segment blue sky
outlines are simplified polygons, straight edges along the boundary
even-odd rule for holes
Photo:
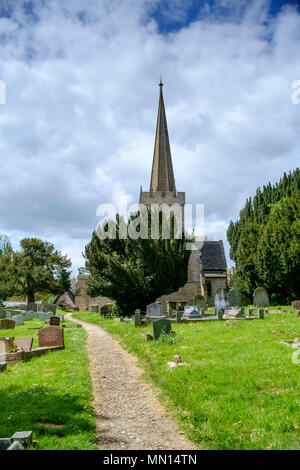
[[[247,198],[254,195],[258,186],[277,182],[284,172],[299,166],[300,107],[291,102],[292,82],[300,79],[300,14],[292,2],[269,2],[265,0],[220,0],[216,3],[191,0],[34,0],[27,2],[20,0],[1,0],[0,21],[0,78],[6,85],[6,105],[0,105],[0,144],[1,174],[0,197],[0,233],[10,236],[16,249],[21,238],[33,236],[49,240],[72,258],[74,274],[83,263],[81,254],[99,220],[96,215],[97,206],[102,203],[116,204],[119,197],[127,198],[130,204],[138,201],[140,184],[145,191],[149,188],[158,100],[158,81],[161,73],[164,81],[164,95],[177,191],[186,191],[186,203],[205,204],[205,234],[216,240],[223,239],[229,264],[226,230],[231,219],[236,219]]]
[[[217,0],[188,0],[175,2],[175,7],[173,1],[165,0],[157,3],[150,15],[156,20],[161,34],[166,34],[177,31],[184,27],[187,27],[191,22],[203,19],[208,19],[213,13],[217,14],[220,20],[225,21],[230,17],[241,18],[251,2],[241,0],[238,2],[224,2]],[[281,10],[283,6],[288,5],[299,6],[299,2],[295,0],[269,0],[268,11],[272,17],[277,15]]]

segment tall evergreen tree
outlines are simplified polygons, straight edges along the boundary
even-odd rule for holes
[[[235,222],[231,221],[227,231],[227,238],[230,244],[230,256],[235,262],[237,270],[236,282],[243,287],[244,293],[249,295],[259,285],[263,285],[269,289],[271,293],[279,295],[286,300],[300,295],[297,285],[299,273],[299,267],[297,263],[299,213],[295,209],[300,188],[300,171],[298,167],[294,172],[285,173],[279,182],[272,186],[270,183],[262,189],[258,188],[253,200],[247,199],[244,207],[240,212],[240,218]]]
[[[175,239],[173,229],[170,234],[170,239],[163,239],[161,229],[157,239],[150,238],[150,223],[148,227],[148,237],[134,239],[130,237],[123,239],[119,237],[122,220],[117,216],[115,221],[116,239],[100,239],[97,233],[93,233],[91,241],[85,248],[86,269],[90,274],[88,286],[88,293],[94,297],[101,295],[115,300],[120,312],[124,315],[132,313],[137,308],[145,311],[146,305],[155,301],[157,297],[173,292],[186,283],[187,277],[187,269],[190,252],[185,249],[186,238],[183,231],[181,235],[182,239]],[[139,214],[133,214],[126,225],[126,231],[130,230],[129,226]]]

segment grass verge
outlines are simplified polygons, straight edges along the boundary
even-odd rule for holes
[[[267,314],[264,320],[247,320],[206,322],[193,324],[172,324],[172,328],[177,332],[176,339],[168,341],[146,341],[146,334],[152,332],[152,326],[134,328],[134,322],[126,323],[102,318],[96,313],[75,313],[73,317],[101,326],[120,341],[123,346],[138,357],[140,365],[145,371],[144,378],[150,381],[162,391],[160,397],[165,406],[175,414],[181,428],[185,430],[190,439],[196,442],[204,449],[291,449],[300,448],[300,406],[299,381],[300,365],[292,362],[293,349],[280,342],[284,340],[290,340],[300,336],[300,319],[295,318],[295,312],[279,314]],[[182,358],[189,365],[170,369],[167,364],[176,354],[181,354]]]
[[[94,411],[91,405],[92,393],[88,357],[85,349],[86,333],[84,329],[76,328],[65,328],[65,350],[51,352],[40,357],[12,365],[8,365],[6,371],[0,374],[0,437],[9,437],[16,432],[29,430],[33,430],[33,439],[37,441],[30,449],[49,450],[75,450],[96,449],[95,422]],[[18,326],[13,330],[0,330],[0,337],[14,336],[19,337],[34,337],[33,347],[37,347],[37,327],[44,324],[37,319]],[[67,320],[65,324],[71,324]]]

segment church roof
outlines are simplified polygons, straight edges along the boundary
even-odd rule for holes
[[[160,91],[158,111],[156,131],[154,150],[152,169],[150,188],[150,194],[157,191],[168,192],[176,191],[170,147],[165,109],[162,89],[163,85],[160,81]]]
[[[219,241],[205,241],[201,250],[202,254],[201,256],[201,260],[203,267],[204,271],[227,271],[227,264],[222,240]]]

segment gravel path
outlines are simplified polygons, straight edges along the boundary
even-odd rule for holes
[[[141,450],[180,450],[193,450],[198,448],[195,444],[190,442],[185,436],[183,432],[179,431],[175,423],[158,401],[149,385],[143,382],[139,378],[143,371],[137,365],[137,359],[122,348],[111,336],[98,326],[74,319],[70,315],[66,315],[67,318],[80,324],[85,328],[88,334],[87,349],[90,361],[90,369],[93,387],[93,405],[97,414],[97,433],[100,437],[99,442],[99,448],[105,450],[128,449]]]

